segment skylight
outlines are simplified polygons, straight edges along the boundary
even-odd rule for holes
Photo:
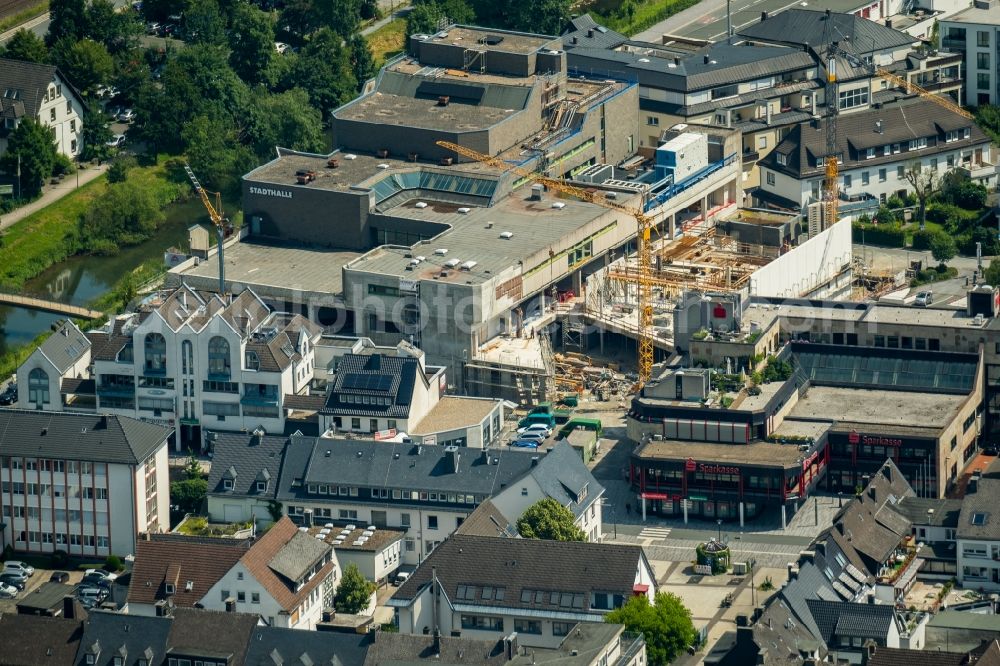
[[[972,516],[970,521],[972,525],[977,526],[982,526],[986,524],[988,513],[984,512],[974,512]]]

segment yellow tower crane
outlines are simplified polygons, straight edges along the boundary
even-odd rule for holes
[[[224,257],[225,219],[222,212],[221,199],[221,193],[215,193],[217,202],[213,205],[206,190],[200,183],[190,166],[185,164],[185,170],[209,215],[217,233],[219,272],[219,291],[220,295],[226,294],[224,272]]]
[[[494,168],[503,173],[510,173],[539,183],[550,189],[602,207],[623,212],[633,217],[637,224],[637,248],[638,268],[634,275],[634,281],[638,294],[638,386],[643,386],[651,376],[654,357],[652,333],[653,316],[652,299],[652,288],[654,281],[652,277],[653,255],[651,244],[651,233],[653,226],[653,219],[640,209],[621,204],[598,193],[574,186],[564,181],[527,170],[502,160],[447,141],[437,141],[438,145],[467,158]]]

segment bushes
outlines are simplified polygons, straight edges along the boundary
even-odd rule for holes
[[[111,572],[115,572],[119,571],[123,568],[121,559],[115,555],[109,555],[106,559],[103,566],[104,570]]]
[[[854,242],[891,247],[904,247],[906,242],[906,233],[903,227],[897,222],[885,224],[865,224],[857,221],[852,224],[852,233]]]
[[[912,242],[912,248],[915,250],[930,250],[930,242],[935,233],[940,233],[930,229],[922,229],[914,232]]]

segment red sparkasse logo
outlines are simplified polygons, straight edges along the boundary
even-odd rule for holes
[[[860,441],[860,435],[856,430],[852,430],[848,436],[848,440],[850,444],[858,444]]]
[[[685,468],[687,472],[692,472],[696,470],[697,466],[696,461],[692,458],[688,458],[685,464]]]

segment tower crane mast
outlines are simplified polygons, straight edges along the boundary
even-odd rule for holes
[[[215,227],[217,235],[217,249],[219,268],[219,295],[225,295],[224,256],[225,222],[221,209],[221,196],[216,192],[216,205],[212,204],[205,189],[200,183],[190,166],[185,164],[184,169],[193,185],[209,215],[210,219]]]

